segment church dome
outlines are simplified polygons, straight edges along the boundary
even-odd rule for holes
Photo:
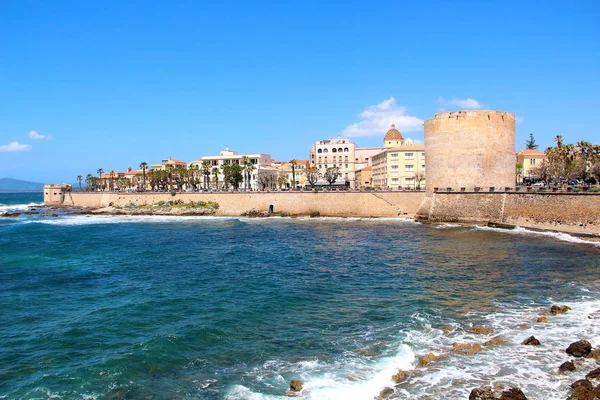
[[[396,129],[395,128],[395,124],[392,124],[390,129],[386,134],[384,141],[399,141],[403,142],[403,138],[400,132]]]

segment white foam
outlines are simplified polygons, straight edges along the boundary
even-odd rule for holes
[[[558,240],[573,243],[591,245],[596,247],[600,247],[600,241],[586,240],[576,236],[571,235],[567,233],[560,232],[542,231],[537,231],[529,230],[525,228],[517,226],[513,229],[507,229],[483,226],[475,226],[471,229],[478,230],[482,230],[499,232],[504,233],[521,235],[542,236],[549,237]]]
[[[158,216],[154,215],[146,216],[120,215],[122,216],[110,215],[66,215],[66,216],[47,218],[41,218],[22,222],[25,223],[37,223],[54,225],[71,226],[85,225],[108,224],[135,223],[164,223],[199,222],[210,220],[232,220],[238,218],[225,217],[203,216]]]
[[[30,203],[28,204],[22,204],[4,205],[0,205],[0,213],[4,214],[5,213],[10,212],[21,211],[25,211],[33,207],[40,207],[44,205],[42,204],[34,203]]]

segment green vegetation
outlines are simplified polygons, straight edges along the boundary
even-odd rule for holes
[[[187,203],[180,199],[176,200],[166,201],[161,201],[156,204],[148,205],[138,205],[131,203],[126,206],[122,206],[119,208],[140,209],[165,208],[181,208],[186,209],[191,208],[195,209],[202,208],[212,209],[216,210],[219,209],[219,203],[210,201],[207,202],[203,201],[193,202],[195,201],[190,201]]]

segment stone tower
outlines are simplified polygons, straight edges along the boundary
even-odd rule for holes
[[[515,186],[515,113],[486,110],[469,110],[465,111],[439,113],[424,123],[426,164],[426,182],[427,196],[431,196],[435,187],[444,190],[448,188],[459,191],[463,188],[467,191],[473,191],[476,186],[487,190],[491,187],[500,188]]]

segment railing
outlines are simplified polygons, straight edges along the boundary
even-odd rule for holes
[[[436,193],[451,193],[455,192],[462,193],[472,192],[479,193],[504,193],[508,192],[515,193],[596,193],[600,194],[600,185],[594,185],[589,186],[585,185],[577,185],[573,186],[569,185],[563,186],[526,186],[504,187],[477,187],[464,187],[456,188],[448,187],[444,188],[434,187],[433,191]]]

